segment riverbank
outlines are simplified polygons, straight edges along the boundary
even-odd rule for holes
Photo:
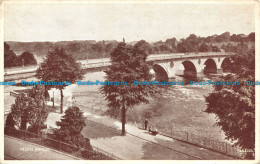
[[[214,115],[210,115],[204,112],[206,108],[205,96],[211,92],[212,92],[213,88],[212,86],[194,86],[187,85],[183,86],[172,86],[168,89],[164,91],[162,95],[157,95],[159,96],[148,104],[141,104],[127,111],[127,122],[134,125],[139,127],[143,127],[143,122],[145,118],[149,119],[149,126],[156,127],[158,130],[168,134],[172,131],[182,131],[201,136],[210,139],[227,142],[224,134],[219,127],[215,126],[216,120]],[[108,109],[106,106],[106,101],[102,94],[98,91],[100,86],[92,85],[94,86],[76,86],[73,91],[73,101],[75,105],[84,106],[83,110],[90,111],[94,112],[100,115],[104,115]],[[97,80],[104,81],[105,72],[97,72],[95,73],[89,73],[85,76],[84,81],[92,80],[91,81]],[[116,119],[120,120],[120,116]]]

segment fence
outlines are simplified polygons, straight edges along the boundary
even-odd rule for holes
[[[243,152],[237,147],[230,144],[226,142],[222,142],[214,140],[187,132],[183,131],[177,131],[170,129],[172,130],[167,132],[163,131],[159,133],[179,140],[183,141],[200,146],[208,149],[226,154],[232,156],[239,158],[243,158],[245,156],[245,152]]]
[[[68,144],[59,140],[56,140],[49,137],[47,133],[45,133],[37,134],[22,130],[20,130],[10,127],[6,127],[5,130],[5,135],[7,135],[21,139],[31,142],[48,147],[63,152],[68,153],[72,155],[83,159],[94,160],[108,160],[121,159],[110,153],[104,151],[98,148],[93,146],[86,148],[81,148],[74,145]]]
[[[222,142],[211,139],[197,135],[184,131],[176,131],[172,126],[168,126],[166,129],[158,127],[160,134],[162,134],[166,136],[193,144],[197,145],[201,147],[216,151],[229,155],[239,158],[240,158],[244,157],[246,153],[241,151],[238,147],[232,145],[226,142]],[[97,94],[98,93],[92,93],[92,96],[93,100],[86,101],[82,102],[78,102],[74,104],[84,111],[87,111],[91,113],[99,115],[103,115],[107,108],[105,102],[101,103],[99,98]],[[72,104],[74,103],[64,101],[64,104]],[[141,128],[143,123],[139,123],[139,128]],[[90,105],[87,104],[92,104]]]
[[[160,133],[166,136],[193,144],[197,145],[201,147],[206,148],[211,150],[216,151],[229,155],[239,158],[243,158],[244,157],[246,153],[241,151],[238,147],[226,142],[222,142],[204,137],[190,133],[191,132],[181,131],[175,131],[173,127],[169,127],[167,131],[162,128],[158,128]],[[105,111],[104,107],[101,106],[101,104],[92,105],[91,107],[86,107],[86,105],[82,104],[77,104],[77,106],[81,109],[87,110],[92,113],[94,114],[103,115]],[[142,123],[139,123],[139,128],[141,127]]]

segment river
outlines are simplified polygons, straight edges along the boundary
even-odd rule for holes
[[[214,90],[214,87],[210,85],[202,86],[182,85],[184,86],[171,86],[163,90],[162,94],[157,96],[147,104],[141,104],[127,111],[127,122],[139,126],[143,126],[143,122],[145,118],[148,118],[150,126],[154,127],[161,131],[170,133],[170,131],[183,131],[200,136],[220,141],[225,141],[225,136],[219,127],[215,126],[216,120],[215,115],[205,113],[206,106],[205,97]],[[83,111],[89,111],[90,108],[98,113],[103,115],[107,109],[104,97],[99,91],[100,86],[92,85],[75,85],[73,91],[73,101],[75,105],[79,105]],[[95,80],[104,81],[105,79],[105,73],[103,72],[86,73],[82,81],[97,81]],[[186,84],[190,79],[186,79],[182,77],[178,77],[169,81],[184,81]],[[212,79],[207,77],[202,79],[191,79],[195,81]]]

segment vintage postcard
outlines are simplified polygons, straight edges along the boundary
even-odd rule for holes
[[[1,148],[0,163],[68,163],[115,162],[123,163],[128,162],[168,162],[174,160],[174,162],[244,163],[259,163],[259,89],[260,85],[259,66],[259,1],[17,1],[1,1],[1,63],[2,76],[0,80],[1,90]]]

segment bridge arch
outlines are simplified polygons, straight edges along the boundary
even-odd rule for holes
[[[231,70],[231,65],[232,63],[230,58],[228,57],[224,58],[224,59],[221,64],[221,69],[222,67],[223,72],[230,72]]]
[[[217,73],[217,65],[214,59],[210,58],[206,60],[204,64],[205,65],[203,73],[204,72],[205,74],[212,73]]]
[[[184,69],[183,76],[186,77],[197,77],[197,71],[196,67],[192,61],[191,61],[185,60],[187,61],[182,62],[183,67],[184,65]]]
[[[167,69],[162,66],[163,65],[158,64],[154,64],[153,67],[153,69],[155,73],[155,80],[158,81],[168,81],[169,76],[168,75]]]

